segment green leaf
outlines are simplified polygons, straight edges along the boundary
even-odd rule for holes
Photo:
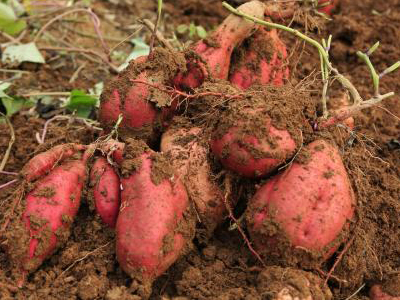
[[[203,28],[205,27],[200,26],[196,26],[197,35],[201,38],[203,39],[207,37],[207,33],[205,29]]]
[[[45,63],[45,61],[43,57],[37,48],[35,43],[31,42],[27,44],[15,45],[8,46],[4,51],[2,58],[2,62],[9,65],[18,65],[22,62]]]
[[[0,30],[5,32],[10,35],[16,35],[26,28],[26,22],[23,20],[18,20],[12,8],[9,6],[5,4],[0,2]]]
[[[88,118],[91,111],[96,105],[98,101],[98,99],[85,93],[84,91],[78,90],[72,90],[71,93],[70,97],[66,105],[66,108],[72,112],[76,112],[75,113],[78,117],[87,118]]]
[[[133,50],[126,59],[124,64],[123,64],[117,69],[120,71],[121,71],[127,67],[129,61],[141,56],[148,55],[149,51],[149,45],[148,45],[144,42],[142,38],[139,37],[139,38],[132,39],[131,41],[135,46]]]
[[[3,97],[5,98],[1,98],[1,100],[5,108],[6,108],[7,116],[10,116],[24,108],[32,107],[33,103],[28,100],[25,99],[20,97]]]

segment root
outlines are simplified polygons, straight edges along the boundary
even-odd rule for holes
[[[328,281],[332,276],[332,274],[334,271],[336,267],[342,259],[344,254],[345,254],[352,244],[355,238],[354,234],[353,236],[347,243],[337,258],[333,266],[332,267],[329,271],[324,282],[325,287],[326,286]]]
[[[261,264],[263,267],[267,267],[266,266],[264,262],[260,256],[255,250],[252,246],[250,241],[248,239],[244,231],[241,227],[237,219],[234,217],[230,203],[228,199],[231,193],[232,187],[231,180],[231,176],[227,175],[224,180],[225,190],[224,202],[225,206],[228,211],[229,215],[229,217],[236,225],[236,227],[242,236],[248,248]]]
[[[203,97],[210,96],[222,97],[228,100],[234,99],[243,98],[244,93],[240,93],[229,95],[223,93],[213,92],[205,92],[192,94],[188,94],[184,92],[180,91],[175,88],[167,86],[163,87],[149,83],[145,81],[133,79],[129,80],[134,83],[137,83],[144,84],[157,89],[169,95],[170,95],[172,102],[180,97],[183,97],[183,99],[180,103],[180,104],[185,101],[190,99]]]

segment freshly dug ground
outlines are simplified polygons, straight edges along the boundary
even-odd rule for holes
[[[336,141],[339,146],[355,192],[358,206],[355,221],[351,226],[351,243],[338,264],[328,282],[335,299],[345,299],[362,287],[352,299],[368,299],[368,290],[374,284],[398,276],[400,269],[400,121],[400,96],[396,96],[385,101],[378,107],[364,111],[355,117],[356,131],[349,136],[345,129],[337,127],[319,134]],[[20,290],[10,278],[11,266],[5,253],[0,250],[0,299],[139,299],[127,292],[132,280],[119,267],[115,257],[115,236],[113,230],[107,228],[94,213],[93,205],[84,197],[68,243],[28,278],[26,286]],[[207,242],[195,240],[192,251],[173,265],[166,273],[155,282],[151,299],[261,299],[258,277],[262,268],[237,230],[231,228],[232,221],[228,219],[215,232],[214,236]],[[354,55],[357,50],[365,50],[379,40],[382,46],[371,56],[376,68],[382,70],[400,58],[400,2],[396,0],[379,1],[369,0],[342,0],[339,12],[331,21],[320,21],[319,35],[326,37],[330,32],[333,36],[331,59],[339,70],[350,77],[362,95],[369,96],[372,91],[370,76],[366,66]],[[11,120],[15,130],[16,140],[6,167],[7,171],[18,172],[33,155],[57,144],[69,142],[91,143],[99,134],[79,123],[53,122],[49,127],[45,145],[38,145],[34,135],[43,129],[45,120],[31,117],[23,112],[15,115]],[[176,26],[190,19],[208,28],[219,23],[225,15],[218,1],[183,0],[176,6],[170,1],[165,1],[166,13],[173,17]],[[292,37],[282,34],[283,39],[290,45],[289,52],[295,51],[290,60],[292,73],[290,83],[295,85],[318,66],[318,57],[313,49],[295,43]],[[9,210],[13,193],[18,185],[14,184],[0,191],[0,220],[2,225]],[[400,95],[400,77],[398,72],[382,78],[381,87],[382,92],[393,91]],[[254,183],[242,181],[244,189],[235,212],[239,218],[246,206],[246,201],[254,192]],[[324,279],[344,247],[320,268],[307,270]],[[5,124],[0,124],[0,159],[7,148],[9,140],[9,130]],[[317,104],[320,86],[317,81],[306,86]],[[0,185],[12,180],[14,176],[0,175]],[[310,138],[311,130],[304,128],[304,141]],[[67,78],[57,77],[60,86],[66,86]],[[139,1],[135,6],[140,15],[140,3],[144,1]],[[146,9],[155,10],[155,6],[143,5]],[[274,265],[274,261],[265,260],[266,265]],[[45,65],[39,72],[47,73]],[[303,26],[299,20],[293,26]],[[309,34],[317,36],[317,29]],[[201,24],[202,20],[207,20],[208,24]],[[25,85],[33,84],[26,80]],[[400,288],[392,285],[392,289]]]

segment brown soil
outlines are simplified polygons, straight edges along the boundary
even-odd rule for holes
[[[399,292],[395,284],[400,270],[400,146],[400,114],[400,97],[396,95],[374,108],[366,110],[356,116],[354,133],[349,134],[344,128],[336,127],[328,131],[304,135],[306,143],[320,136],[336,141],[341,151],[357,200],[356,224],[351,228],[352,242],[341,258],[328,282],[334,299],[345,299],[362,287],[352,299],[368,299],[368,290],[373,284],[385,282],[384,288],[392,294]],[[130,293],[132,281],[121,269],[115,259],[115,235],[93,212],[84,196],[81,207],[73,225],[71,235],[66,244],[35,272],[28,276],[26,285],[18,290],[11,271],[13,267],[5,251],[0,249],[0,299],[141,299]],[[261,265],[248,249],[239,232],[227,220],[217,228],[213,237],[206,242],[195,239],[192,251],[178,260],[169,270],[154,283],[151,299],[267,299],[273,288],[260,285],[260,277],[273,278],[274,273],[265,274]],[[350,77],[364,97],[371,96],[372,86],[367,68],[356,56],[356,50],[365,50],[379,40],[382,46],[371,57],[377,69],[381,71],[400,58],[400,3],[396,0],[379,1],[369,0],[342,0],[338,14],[330,21],[321,21],[320,31],[314,30],[311,35],[321,37],[333,34],[332,61],[339,70]],[[50,124],[45,144],[39,146],[35,137],[36,132],[41,132],[45,121],[25,111],[14,115],[11,120],[17,135],[5,171],[18,172],[33,155],[61,143],[76,142],[88,144],[99,137],[95,130],[75,122],[57,121]],[[34,73],[25,75],[16,81],[15,92],[20,94],[35,91],[68,91],[72,88],[87,88],[111,75],[105,66],[91,61],[73,84],[68,82],[76,69],[73,59],[62,58],[61,68],[47,63]],[[219,23],[226,14],[217,1],[188,0],[176,2],[171,0],[165,3],[166,16],[160,28],[168,35],[174,26],[192,21],[209,29]],[[290,83],[294,86],[319,67],[318,56],[313,48],[295,42],[288,34],[282,34],[283,41],[288,42],[292,76]],[[119,16],[117,20],[121,28],[132,20],[132,15],[154,18],[155,6],[148,1],[142,0],[130,5],[125,0],[118,5],[95,0],[97,12],[111,11]],[[0,224],[4,223],[18,185],[14,184],[0,190]],[[254,193],[258,184],[244,179],[241,199],[234,211],[236,217],[241,217],[246,207],[246,202]],[[400,91],[399,71],[381,79],[381,92]],[[338,249],[334,256],[317,269],[306,270],[324,279],[346,244]],[[0,154],[5,153],[9,140],[9,130],[5,124],[0,124]],[[321,83],[312,80],[308,79],[307,91],[318,100]],[[189,114],[210,114],[205,107],[192,108]],[[222,82],[220,90],[217,83],[213,88],[227,94],[232,93]],[[0,185],[9,181],[15,176],[0,174]],[[119,29],[119,36],[129,35],[126,29]],[[334,83],[333,94],[340,94],[341,90]],[[6,242],[0,236],[0,248],[6,248]],[[302,29],[302,19],[292,25]],[[297,277],[289,274],[286,278]],[[242,1],[229,1],[236,4]]]

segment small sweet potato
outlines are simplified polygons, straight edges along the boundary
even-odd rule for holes
[[[219,158],[224,167],[246,177],[254,178],[266,176],[293,155],[296,149],[296,143],[289,132],[284,129],[279,129],[273,125],[271,119],[267,116],[262,108],[246,107],[240,110],[241,115],[233,114],[229,112],[221,117],[210,143],[211,150],[216,157]]]
[[[228,76],[232,51],[239,44],[258,26],[255,23],[238,16],[230,14],[223,22],[209,37],[196,43],[191,50],[196,54],[189,54],[187,67],[187,71],[179,73],[174,80],[174,85],[181,89],[196,88],[200,86],[207,77],[226,80]],[[255,0],[243,4],[237,8],[240,11],[258,18],[263,18],[265,9],[265,5],[259,1]]]
[[[395,273],[388,276],[384,276],[387,278],[384,282],[374,284],[371,288],[369,292],[369,296],[371,300],[400,300],[400,275],[399,273]]]
[[[375,284],[377,285],[372,286],[369,292],[369,296],[371,300],[400,300],[400,293],[396,295],[392,295],[388,293],[383,290],[381,285]]]
[[[183,122],[176,122],[162,135],[161,146],[161,151],[167,153],[171,160],[178,176],[184,183],[191,201],[193,201],[202,224],[206,229],[206,235],[210,236],[218,224],[220,224],[227,215],[227,211],[224,203],[223,194],[219,186],[212,178],[211,165],[208,156],[209,151],[207,143],[203,141],[201,133],[202,129],[199,127],[190,127],[190,124]]]
[[[120,210],[116,226],[116,248],[117,260],[124,271],[147,286],[151,285],[152,281],[167,270],[183,252],[189,244],[193,235],[194,224],[188,213],[189,205],[187,193],[183,184],[175,174],[165,156],[150,150],[141,142],[129,140],[125,148],[124,159],[121,163],[122,176],[121,181],[122,186]]]
[[[183,54],[175,53],[162,49],[157,48],[153,51],[151,56],[143,56],[131,61],[127,68],[123,71],[105,87],[100,99],[99,120],[104,127],[108,129],[112,128],[117,120],[120,113],[123,118],[119,129],[122,135],[143,139],[149,142],[155,141],[163,127],[167,125],[169,120],[174,114],[177,103],[172,101],[169,95],[150,85],[158,86],[161,88],[172,85],[172,80],[178,72],[185,69],[186,62]]]
[[[88,149],[82,157],[66,161],[53,169],[45,176],[37,180],[33,188],[27,192],[26,196],[20,195],[24,209],[19,217],[16,217],[11,221],[7,231],[8,247],[8,252],[12,261],[17,269],[22,272],[22,276],[37,269],[43,261],[50,257],[54,251],[64,243],[68,238],[70,234],[70,227],[79,208],[81,195],[86,179],[86,165],[87,159],[91,153]],[[45,161],[43,154],[41,158]]]
[[[242,89],[246,89],[255,84],[272,84],[278,86],[283,85],[284,81],[289,75],[289,68],[283,64],[287,56],[286,46],[279,37],[276,29],[268,30],[264,28],[260,28],[250,37],[234,52],[232,66],[229,77],[229,81],[233,84]]]
[[[331,292],[327,286],[325,286],[320,278],[312,273],[301,270],[289,268],[283,268],[276,266],[267,267],[258,275],[257,282],[257,289],[260,294],[264,295],[268,295],[268,299],[275,300],[330,300],[333,298]]]
[[[111,165],[108,163],[106,158],[102,157],[97,157],[91,169],[90,176],[90,185],[96,210],[103,222],[112,228],[116,227],[115,226],[119,210],[120,202],[120,181],[119,177]]]
[[[246,219],[250,235],[256,249],[265,255],[280,257],[284,257],[284,262],[290,264],[298,260],[306,265],[305,255],[310,253],[319,261],[327,259],[343,241],[346,237],[346,226],[353,216],[355,205],[354,195],[344,166],[337,148],[323,140],[316,140],[307,146],[302,162],[294,162],[288,169],[266,181],[250,201],[246,214]]]

